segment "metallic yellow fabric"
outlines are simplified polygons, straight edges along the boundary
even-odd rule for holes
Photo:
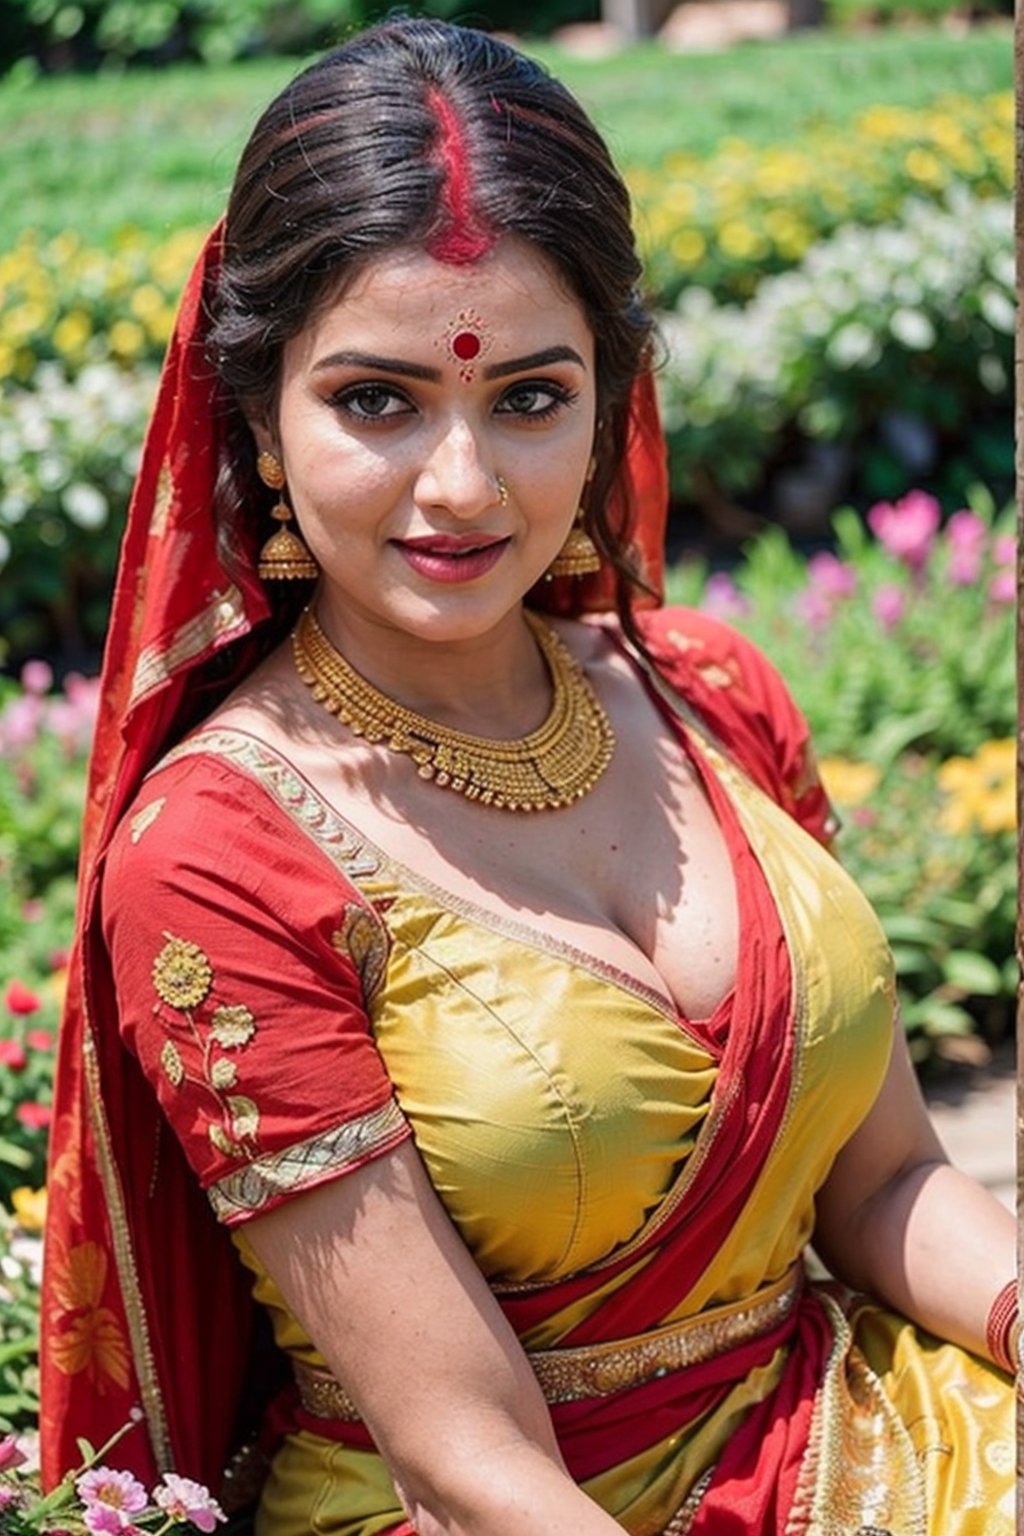
[[[715,1155],[714,1060],[654,995],[594,960],[436,892],[383,858],[360,885],[386,909],[393,949],[371,1014],[376,1037],[433,1183],[485,1274],[500,1294],[589,1269],[587,1295],[534,1327],[523,1341],[529,1348],[552,1348],[611,1291],[628,1285],[645,1258],[602,1283],[601,1266],[630,1252],[678,1207],[697,1163]],[[869,1108],[887,1064],[894,999],[891,962],[875,917],[837,863],[712,751],[776,901],[791,957],[797,1054],[789,1105],[762,1172],[725,1241],[691,1291],[663,1322],[745,1299],[784,1274],[809,1241],[815,1195],[837,1152]],[[847,1536],[872,1520],[848,1524],[853,1488],[873,1488],[862,1509],[890,1509],[893,1536],[972,1536],[971,1499],[1008,1500],[1013,1466],[1001,1471],[1012,1395],[1008,1385],[957,1349],[926,1346],[908,1325],[873,1308],[854,1319],[862,1360],[836,1307],[837,1346],[819,1400],[792,1536]],[[258,1527],[259,1536],[371,1536],[399,1518],[397,1500],[380,1459],[304,1433],[290,1437],[278,1455]],[[786,1360],[782,1351],[730,1391],[714,1412],[585,1485],[633,1536],[662,1533],[749,1409],[775,1389]],[[243,1229],[234,1238],[257,1274],[257,1295],[270,1308],[279,1345],[313,1366],[322,1363],[247,1250]]]
[[[995,1368],[961,1350],[918,1331],[905,1319],[863,1299],[854,1303],[848,1321],[830,1298],[826,1300],[835,1325],[836,1341],[816,1403],[802,1485],[791,1520],[791,1536],[834,1536],[877,1531],[889,1536],[1013,1536],[1015,1529],[1015,1403],[1010,1383]]]

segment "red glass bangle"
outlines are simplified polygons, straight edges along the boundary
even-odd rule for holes
[[[1014,1278],[1002,1288],[993,1302],[988,1314],[986,1326],[986,1341],[990,1355],[994,1362],[1009,1374],[1015,1375],[1019,1367],[1019,1300],[1018,1281]]]

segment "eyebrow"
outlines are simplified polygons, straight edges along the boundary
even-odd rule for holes
[[[556,345],[521,357],[490,365],[483,370],[484,378],[489,379],[499,378],[510,374],[542,367],[559,362],[572,362],[585,369],[584,360],[575,349],[567,345]]]
[[[436,383],[442,377],[440,369],[415,363],[402,359],[358,351],[339,351],[321,358],[314,364],[314,371],[318,372],[337,367],[360,367]],[[571,362],[585,369],[584,360],[575,349],[567,345],[556,345],[527,355],[490,365],[483,370],[484,379],[491,380],[560,362]]]

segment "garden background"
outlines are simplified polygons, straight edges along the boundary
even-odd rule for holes
[[[1009,1030],[1015,990],[1015,739],[1012,357],[1014,323],[1012,42],[1008,19],[975,26],[891,15],[888,0],[830,0],[823,29],[704,55],[675,55],[654,40],[595,60],[568,53],[551,39],[527,43],[577,91],[603,127],[630,184],[665,347],[659,382],[672,462],[671,597],[712,609],[752,635],[783,670],[812,723],[827,782],[845,824],[838,847],[879,911],[895,951],[905,1027],[923,1071],[948,1058],[977,1061]],[[258,110],[310,48],[332,39],[358,10],[330,0],[194,0],[190,3],[16,0],[0,23],[0,187],[5,212],[0,247],[0,1431],[30,1429],[36,1410],[36,1308],[52,1061],[73,912],[79,809],[117,540],[175,302],[204,230],[221,211],[236,158]],[[536,24],[586,19],[586,4],[554,0],[529,11]],[[512,28],[522,7],[491,5],[488,16]]]

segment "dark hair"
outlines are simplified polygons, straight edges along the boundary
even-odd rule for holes
[[[573,96],[538,64],[485,33],[427,19],[385,21],[328,54],[298,76],[264,111],[242,156],[227,211],[222,265],[212,305],[209,358],[233,400],[270,417],[278,388],[282,348],[345,281],[379,253],[410,245],[454,245],[444,226],[461,214],[471,236],[514,234],[532,243],[550,260],[580,302],[595,336],[598,430],[586,523],[603,556],[617,571],[619,613],[630,632],[630,597],[641,583],[607,517],[611,490],[625,453],[630,386],[647,365],[652,322],[639,298],[640,263],[634,246],[628,193],[599,134]],[[266,499],[255,476],[252,440],[238,406],[231,409],[219,473],[217,508],[227,551],[246,535],[245,524]],[[471,192],[468,210],[452,196],[450,165],[440,144],[446,126],[455,121]],[[293,612],[295,603],[287,593],[279,601]]]

